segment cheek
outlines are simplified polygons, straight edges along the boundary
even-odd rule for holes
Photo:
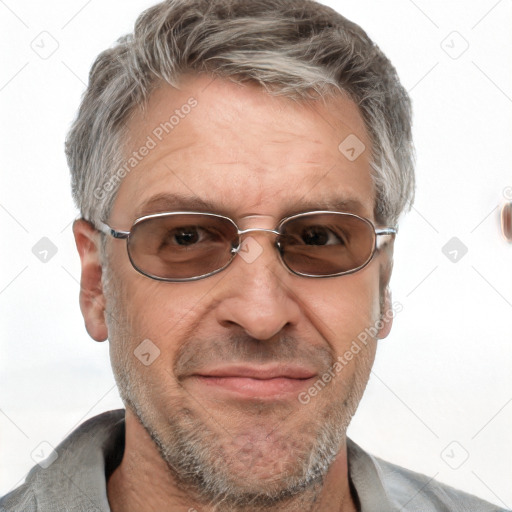
[[[118,282],[123,282],[122,289],[117,290],[117,317],[110,341],[111,357],[112,363],[120,388],[125,390],[125,394],[140,402],[157,402],[164,397],[175,405],[175,401],[180,395],[180,390],[172,372],[177,353],[182,344],[189,338],[188,334],[193,329],[199,314],[200,305],[198,297],[204,296],[204,292],[199,295],[197,291],[193,294],[183,293],[178,285],[153,281],[143,276],[135,275],[123,276],[118,272]]]
[[[207,304],[207,291],[193,283],[168,283],[151,280],[143,276],[137,276],[128,284],[125,296],[127,300],[126,306],[130,322],[132,343],[140,343],[140,340],[149,339],[156,345],[168,361],[172,361],[175,353],[194,330],[205,313]]]
[[[337,354],[343,353],[357,337],[376,324],[380,317],[379,284],[378,277],[372,268],[367,268],[357,273],[336,278],[315,281],[308,286],[301,295],[304,299],[304,314],[309,316],[310,321],[329,343]]]

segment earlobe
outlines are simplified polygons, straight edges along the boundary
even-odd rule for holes
[[[393,265],[393,243],[390,243],[385,246],[383,262],[382,262],[380,270],[380,310],[379,331],[377,337],[379,339],[383,339],[387,337],[391,331],[394,315],[391,290],[389,286]]]
[[[386,286],[382,299],[381,304],[381,313],[379,327],[379,331],[377,337],[378,339],[382,339],[386,338],[389,334],[392,326],[394,313],[392,307],[392,297],[390,287]]]
[[[102,282],[102,270],[99,244],[100,240],[98,231],[88,222],[83,219],[77,219],[73,225],[73,231],[78,252],[80,256],[81,265],[80,297],[79,299],[81,311],[84,318],[85,324],[87,331],[92,338],[97,341],[105,341],[108,336],[108,331],[104,316],[105,307],[106,301],[103,293]]]

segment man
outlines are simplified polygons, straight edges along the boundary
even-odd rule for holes
[[[360,28],[328,8],[309,0],[170,0],[147,10],[138,20],[133,34],[99,56],[91,71],[89,86],[66,144],[75,198],[82,217],[73,224],[82,270],[80,304],[88,333],[97,341],[109,339],[113,371],[127,411],[110,411],[85,422],[57,448],[57,460],[33,469],[25,483],[0,501],[1,510],[15,511],[287,511],[498,511],[498,507],[367,454],[346,436],[346,430],[362,396],[375,355],[377,341],[390,333],[393,313],[389,284],[398,216],[412,203],[414,186],[409,100],[388,60]]]

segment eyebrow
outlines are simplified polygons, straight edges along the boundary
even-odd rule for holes
[[[233,212],[228,210],[223,204],[217,204],[208,200],[191,195],[183,195],[171,193],[159,193],[145,201],[136,209],[134,220],[149,214],[176,211],[195,211],[209,213],[216,213],[227,216],[233,215]],[[289,208],[284,208],[284,213],[283,218],[299,213],[318,210],[337,211],[347,212],[359,214],[364,213],[365,209],[362,203],[358,200],[354,198],[334,198],[329,200],[321,199],[314,201],[310,199],[295,204]]]
[[[170,193],[159,193],[145,201],[135,210],[135,218],[139,218],[145,215],[170,211],[189,211],[212,212],[219,211],[219,207],[210,201],[191,195],[188,196]]]

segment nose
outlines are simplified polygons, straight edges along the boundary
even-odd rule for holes
[[[238,326],[255,339],[264,340],[272,338],[282,330],[296,325],[300,318],[300,308],[293,290],[293,281],[300,278],[289,273],[280,261],[275,245],[275,237],[264,233],[256,234],[256,230],[246,230],[240,249],[226,272],[228,273],[219,285],[218,293],[217,320],[224,327]]]

